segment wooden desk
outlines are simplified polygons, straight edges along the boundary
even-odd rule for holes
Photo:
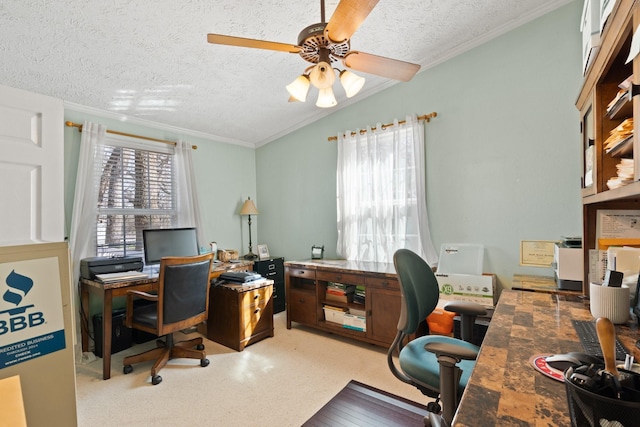
[[[103,331],[102,335],[103,363],[103,379],[110,379],[111,357],[111,339],[113,298],[126,295],[128,290],[139,290],[147,292],[156,291],[158,287],[158,277],[152,277],[150,278],[123,282],[105,283],[84,279],[81,280],[81,303],[82,317],[81,325],[82,347],[83,352],[89,351],[89,339],[88,332],[90,300],[90,294],[101,295],[103,300],[102,315],[103,321],[102,325]],[[213,280],[226,271],[235,270],[244,270],[252,268],[253,261],[243,261],[236,263],[215,263],[209,279]]]
[[[533,355],[562,353],[583,350],[570,319],[592,319],[587,303],[574,296],[507,290],[503,290],[486,335],[474,370],[471,376],[454,419],[454,426],[534,426],[571,426],[564,383],[545,377],[531,366],[529,360]],[[635,342],[640,336],[637,325],[629,323],[615,328],[621,343],[639,360],[640,352],[635,346]]]

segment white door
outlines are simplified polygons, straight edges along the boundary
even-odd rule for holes
[[[33,277],[25,265],[26,260],[47,259],[53,256],[52,245],[58,248],[60,277],[59,283],[52,277],[50,281],[40,280],[33,284],[34,292],[23,291],[20,303],[8,297],[10,286],[6,276],[0,277],[0,344],[1,353],[8,356],[13,345],[12,327],[27,329],[24,312],[25,306],[40,313],[63,313],[65,348],[26,360],[18,361],[9,366],[0,366],[0,379],[19,374],[28,427],[57,426],[77,426],[74,351],[73,297],[68,258],[68,247],[64,239],[64,147],[63,143],[64,123],[64,108],[61,100],[0,85],[0,265],[28,273],[26,277]],[[61,302],[47,303],[32,300],[46,286],[60,286]],[[24,243],[56,242],[27,246]],[[22,346],[24,341],[15,345]]]
[[[64,238],[64,147],[63,143],[64,125],[64,108],[61,100],[0,85],[0,200],[2,204],[0,211],[0,245],[8,245],[39,242],[61,242]]]

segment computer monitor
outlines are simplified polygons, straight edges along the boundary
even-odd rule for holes
[[[162,257],[171,256],[194,256],[199,254],[199,247],[197,237],[196,229],[192,227],[190,228],[152,229],[147,229],[143,230],[143,237],[145,261],[145,265],[155,264],[159,264]]]

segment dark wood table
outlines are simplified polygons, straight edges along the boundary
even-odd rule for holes
[[[146,279],[134,280],[120,282],[104,283],[98,281],[81,279],[81,309],[82,313],[81,326],[82,348],[83,352],[89,351],[89,336],[88,331],[90,312],[90,294],[100,296],[103,302],[102,309],[102,326],[103,380],[110,379],[111,367],[111,341],[113,298],[125,296],[129,290],[138,290],[148,292],[158,290],[158,277],[151,277]],[[226,271],[252,269],[253,261],[242,261],[235,263],[224,263],[214,264],[210,277],[211,281]]]
[[[454,420],[455,427],[500,426],[571,426],[564,384],[545,376],[534,369],[530,363],[530,358],[535,355],[584,351],[570,319],[593,320],[587,302],[575,296],[521,291],[503,290],[492,318],[475,367],[464,393]],[[628,350],[632,351],[636,361],[640,359],[640,351],[635,346],[635,342],[640,336],[637,325],[631,322],[624,325],[616,325],[616,332],[619,339]]]

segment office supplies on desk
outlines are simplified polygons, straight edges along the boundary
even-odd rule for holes
[[[602,358],[603,356],[594,321],[572,319],[572,323],[584,349],[585,353],[597,357]],[[615,355],[616,360],[624,361],[626,358],[627,351],[617,338],[615,344],[616,348]]]
[[[220,279],[228,281],[240,283],[244,283],[254,281],[262,278],[261,274],[246,271],[246,272],[229,271],[224,273],[220,275]]]
[[[98,281],[105,283],[118,282],[123,281],[134,280],[145,279],[149,277],[149,275],[145,273],[134,271],[125,271],[123,272],[110,273],[102,274],[96,274],[95,277]]]

